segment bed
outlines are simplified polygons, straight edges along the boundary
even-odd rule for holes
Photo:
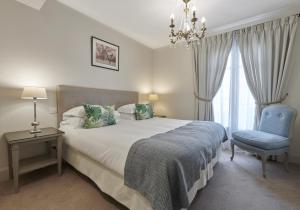
[[[210,160],[205,163],[205,167],[201,167],[197,178],[188,189],[187,196],[187,202],[191,203],[198,190],[204,187],[209,179],[213,176],[213,168],[217,162],[221,152],[221,144],[226,138],[226,134],[223,128],[219,125],[208,122],[199,122],[195,125],[191,121],[162,118],[154,118],[140,121],[130,120],[120,120],[116,125],[93,129],[89,129],[75,128],[70,125],[61,123],[60,127],[65,133],[65,138],[63,150],[63,159],[77,170],[88,177],[105,193],[111,196],[117,201],[132,210],[150,210],[163,209],[164,207],[153,205],[153,201],[147,197],[147,192],[134,187],[127,183],[130,179],[137,179],[147,170],[152,166],[149,161],[142,172],[140,169],[145,160],[136,162],[134,158],[130,166],[128,159],[132,154],[136,154],[144,149],[136,146],[140,142],[150,142],[151,138],[155,137],[152,142],[160,138],[165,139],[167,135],[171,135],[176,136],[176,133],[188,132],[192,137],[191,127],[200,126],[207,127],[208,131],[197,134],[207,136],[210,132],[210,138],[218,139],[214,157],[209,152]],[[58,122],[62,122],[62,116],[64,112],[73,107],[81,105],[82,103],[99,104],[113,104],[117,107],[126,104],[138,102],[138,93],[129,91],[106,90],[80,87],[66,86],[58,86],[57,90],[58,118]],[[155,171],[155,163],[152,167],[152,171]],[[134,147],[137,151],[131,152]],[[147,153],[148,149],[142,152]],[[135,171],[135,164],[138,169]],[[155,188],[159,188],[158,184]]]

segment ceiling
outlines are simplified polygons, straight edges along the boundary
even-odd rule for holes
[[[60,2],[128,36],[146,45],[151,48],[157,48],[168,45],[169,23],[169,18],[171,13],[175,13],[175,23],[179,24],[179,18],[181,20],[183,4],[182,0],[93,0],[57,0]],[[257,21],[261,19],[266,19],[271,16],[277,15],[283,11],[290,12],[300,12],[300,0],[191,0],[190,5],[196,6],[198,16],[204,16],[207,20],[207,24],[208,32],[216,32],[219,30],[224,30],[245,24]]]

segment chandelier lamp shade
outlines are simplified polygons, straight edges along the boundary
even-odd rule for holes
[[[170,19],[171,23],[169,27],[170,27],[170,36],[169,34],[170,42],[173,46],[174,45],[178,42],[183,41],[185,41],[187,47],[189,47],[190,43],[193,41],[200,40],[205,37],[206,29],[205,20],[204,16],[201,20],[201,24],[198,24],[198,19],[196,15],[196,9],[194,6],[192,9],[192,14],[189,12],[191,11],[188,4],[192,0],[183,0],[183,1],[185,5],[184,10],[184,14],[179,28],[176,32],[175,29],[175,18],[174,14],[171,14]]]

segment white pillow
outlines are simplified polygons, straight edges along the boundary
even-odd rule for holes
[[[125,120],[136,120],[135,114],[124,113],[120,113],[120,119]]]
[[[114,115],[117,123],[118,122],[119,122],[121,118],[120,119],[121,114],[117,111],[114,111]]]
[[[64,113],[63,114],[63,121],[66,121],[70,119],[71,118],[84,118],[85,116],[85,111],[83,106],[77,106],[79,107],[75,107],[71,109]],[[117,123],[120,119],[120,113],[118,111],[114,111],[114,115],[117,121]]]
[[[84,123],[84,119],[79,117],[70,117],[66,119],[62,121],[61,121],[60,125],[62,126],[66,125],[70,126],[74,128],[82,128]]]
[[[63,113],[63,119],[66,119],[70,117],[81,117],[81,118],[85,117],[85,111],[83,106],[79,106],[72,108],[67,111]],[[116,117],[117,116],[121,115],[119,113],[115,113]],[[98,106],[96,105],[95,105],[93,106]]]
[[[72,108],[67,111],[63,113],[63,119],[65,119],[71,117],[78,117],[82,118],[85,117],[85,111],[83,106],[79,106]]]
[[[117,111],[121,113],[134,114],[135,112],[135,104],[126,104],[128,105],[124,105],[118,108]]]

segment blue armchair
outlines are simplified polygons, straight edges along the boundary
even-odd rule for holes
[[[235,145],[244,150],[254,153],[258,154],[261,158],[262,162],[262,174],[265,179],[266,177],[266,162],[269,156],[274,155],[285,155],[285,161],[284,161],[286,169],[288,165],[288,156],[289,144],[293,137],[293,130],[297,113],[295,109],[290,107],[286,105],[279,104],[269,106],[263,109],[261,118],[258,130],[247,130],[234,132],[232,135],[231,144],[232,153],[231,160],[232,161],[234,157],[234,147]]]

